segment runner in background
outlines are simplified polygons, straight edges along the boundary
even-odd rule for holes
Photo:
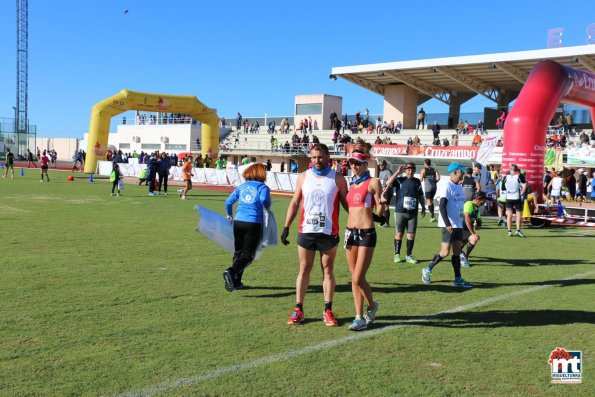
[[[479,235],[474,227],[475,221],[480,218],[480,209],[487,199],[485,192],[479,191],[474,194],[472,200],[465,202],[464,207],[464,212],[463,235],[460,258],[462,267],[469,267],[471,266],[468,260],[471,253],[480,240],[480,236]],[[462,252],[465,246],[467,246],[466,251]]]
[[[424,184],[425,197],[426,201],[426,206],[430,215],[430,222],[435,222],[436,220],[434,213],[434,198],[436,193],[437,187],[437,183],[440,179],[440,174],[435,168],[431,166],[431,159],[424,159],[424,167],[420,173],[420,179]]]

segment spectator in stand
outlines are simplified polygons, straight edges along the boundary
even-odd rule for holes
[[[435,146],[440,146],[441,144],[440,138],[439,137],[435,137],[432,144]]]
[[[417,125],[416,129],[419,129],[420,125],[422,130],[425,129],[425,116],[426,114],[422,106],[417,114]]]
[[[442,142],[442,146],[448,147],[450,144],[449,139],[448,141],[447,137],[445,137]]]
[[[346,127],[347,129],[348,117],[347,113],[344,113],[342,122],[343,130],[342,132],[344,133],[345,129]]]
[[[498,129],[504,129],[504,126],[507,115],[505,110],[502,110],[501,113],[496,122],[496,125]]]
[[[573,117],[570,113],[567,113],[565,117],[566,122],[565,131],[567,134],[572,133],[573,127],[574,126]]]
[[[237,114],[236,121],[236,130],[239,131],[242,125],[242,116],[239,111]]]
[[[437,121],[435,121],[432,127],[433,136],[434,140],[438,139],[439,141],[439,136],[441,129],[441,128]]]
[[[379,145],[377,144],[382,144],[383,142],[378,135],[374,143],[374,144]]]
[[[397,125],[396,126],[396,133],[401,133],[399,132],[403,129],[403,125],[401,121],[398,121]]]
[[[418,135],[416,135],[413,139],[413,145],[416,146],[420,146],[421,144],[421,143],[420,139]]]
[[[481,146],[482,140],[481,135],[477,132],[476,132],[473,138],[472,142],[472,146]],[[468,201],[470,200],[465,200]]]
[[[413,141],[412,137],[409,137],[406,144],[409,146],[413,145]]]
[[[455,129],[457,134],[465,134],[466,132],[465,127],[464,129],[464,124],[463,120],[459,120],[458,124],[457,125],[456,129]]]
[[[484,130],[484,124],[482,120],[479,120],[477,124],[477,129],[482,135],[485,131],[486,133],[488,132]]]
[[[337,115],[335,111],[333,110],[332,110],[330,115],[331,127],[329,128],[334,129],[335,129],[335,124],[337,119]]]
[[[308,126],[309,132],[311,135],[313,128],[313,122],[311,116],[308,116]]]

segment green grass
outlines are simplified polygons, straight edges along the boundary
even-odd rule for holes
[[[66,172],[50,171],[51,183],[38,183],[38,171],[26,170],[26,177],[0,181],[1,252],[3,259],[0,269],[0,396],[77,396],[114,395],[145,390],[165,383],[158,396],[226,395],[491,395],[593,395],[594,385],[595,330],[595,273],[577,280],[559,281],[570,276],[594,271],[595,231],[570,228],[527,229],[527,239],[511,238],[491,220],[485,221],[481,242],[471,256],[472,268],[463,268],[463,276],[478,287],[460,292],[451,287],[453,275],[449,259],[434,269],[431,286],[421,284],[421,269],[439,248],[439,229],[421,218],[414,253],[420,265],[392,264],[393,229],[378,229],[379,241],[368,277],[380,306],[374,329],[417,321],[360,339],[200,381],[200,375],[267,357],[279,357],[311,346],[356,335],[346,329],[354,312],[344,251],[340,248],[335,265],[337,284],[334,307],[342,325],[338,328],[325,327],[320,320],[323,305],[320,270],[315,268],[304,307],[308,322],[299,327],[285,325],[293,304],[297,262],[295,221],[290,236],[291,246],[270,248],[246,272],[243,282],[251,288],[231,293],[225,292],[221,275],[232,257],[194,231],[199,219],[193,208],[198,203],[223,214],[225,193],[194,189],[188,201],[179,201],[172,186],[168,197],[148,197],[146,188],[127,184],[123,197],[110,197],[111,185],[104,180],[66,182]],[[547,358],[557,346],[583,351],[583,385],[551,385]],[[428,319],[428,315],[532,287],[559,284],[465,310]],[[288,199],[275,197],[273,207],[279,221],[284,220]]]

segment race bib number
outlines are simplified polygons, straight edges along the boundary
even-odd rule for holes
[[[317,226],[321,228],[324,228],[326,224],[326,217],[322,213],[312,212],[313,213],[308,213],[306,216],[306,224],[311,225]]]
[[[416,210],[417,208],[417,199],[412,197],[404,197],[403,204],[403,208],[407,210]]]

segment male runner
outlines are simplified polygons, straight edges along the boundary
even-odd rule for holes
[[[320,251],[320,260],[323,273],[323,290],[325,302],[325,308],[323,314],[323,321],[328,326],[338,326],[337,321],[332,310],[332,304],[335,286],[335,281],[333,269],[339,238],[339,203],[348,211],[346,198],[347,190],[347,184],[345,178],[330,167],[330,157],[328,147],[321,143],[313,145],[310,151],[310,160],[312,164],[312,168],[301,173],[298,178],[295,191],[287,211],[285,223],[280,239],[284,245],[288,245],[289,229],[295,217],[300,209],[300,218],[297,240],[300,267],[296,282],[296,306],[288,320],[287,324],[302,324],[304,320],[303,303],[308,286],[316,252]]]

